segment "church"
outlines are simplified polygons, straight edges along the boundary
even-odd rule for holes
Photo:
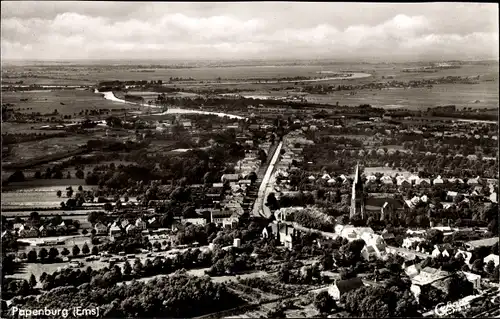
[[[356,215],[360,216],[362,220],[365,220],[372,216],[376,220],[383,221],[387,223],[391,223],[395,219],[401,218],[404,214],[404,202],[386,194],[369,193],[368,195],[364,193],[363,182],[360,171],[359,164],[357,164],[356,167],[355,174],[352,186],[352,191],[350,213],[349,215],[351,219]]]

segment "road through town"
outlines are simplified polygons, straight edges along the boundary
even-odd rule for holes
[[[265,205],[265,203],[267,196],[272,190],[272,185],[273,184],[269,183],[277,161],[279,157],[283,144],[282,140],[276,148],[271,161],[268,166],[265,174],[261,184],[258,191],[258,196],[255,202],[253,211],[253,215],[259,216],[270,217],[271,213],[270,209]]]

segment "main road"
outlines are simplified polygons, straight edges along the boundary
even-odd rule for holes
[[[258,195],[254,205],[253,215],[258,216],[262,216],[268,218],[271,216],[271,211],[265,204],[266,199],[268,194],[271,192],[273,184],[270,181],[273,172],[277,161],[279,157],[283,144],[282,140],[276,148],[271,161],[268,166],[258,191]]]

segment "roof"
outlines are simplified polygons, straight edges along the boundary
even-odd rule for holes
[[[493,238],[482,239],[478,240],[470,241],[466,243],[465,244],[473,248],[476,248],[486,246],[492,246],[496,244],[499,240],[499,238],[497,237],[491,237]]]
[[[235,181],[239,180],[239,174],[223,174],[222,177],[222,179],[231,180]]]
[[[444,279],[450,276],[452,274],[451,273],[434,268],[430,267],[425,267],[425,268],[421,270],[420,274],[417,275],[412,278],[412,281],[416,284],[421,285],[425,285],[430,284],[436,281]]]
[[[334,285],[337,287],[340,293],[345,293],[349,291],[357,289],[363,286],[363,282],[360,278],[356,277],[345,280],[340,280],[336,281]]]

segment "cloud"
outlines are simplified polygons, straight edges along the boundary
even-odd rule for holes
[[[489,58],[498,56],[498,21],[486,13],[483,6],[477,7],[473,4],[463,4],[452,11],[458,15],[464,10],[479,10],[483,16],[465,20],[463,24],[451,29],[447,16],[437,17],[436,13],[442,14],[442,7],[430,6],[427,14],[421,10],[416,14],[395,13],[391,16],[374,9],[375,20],[359,18],[371,16],[359,12],[358,19],[348,18],[356,13],[352,3],[339,7],[344,15],[338,13],[331,19],[319,13],[317,21],[311,20],[307,11],[315,10],[323,4],[287,3],[266,3],[261,6],[271,6],[275,9],[283,8],[283,14],[261,9],[261,14],[255,14],[256,3],[245,3],[236,10],[236,2],[225,8],[213,3],[203,5],[191,3],[169,5],[165,3],[157,4],[165,10],[153,10],[155,4],[144,4],[133,13],[133,6],[125,6],[119,10],[123,15],[119,17],[101,10],[114,8],[110,3],[99,4],[101,12],[89,3],[73,6],[79,10],[71,11],[72,6],[52,7],[36,3],[41,12],[38,16],[33,9],[19,10],[2,2],[2,58],[45,59],[125,58],[131,59],[158,58],[264,58],[268,57],[311,58],[323,57],[334,58],[382,58],[391,59],[419,57],[431,55],[439,59],[478,57]],[[333,7],[326,5],[324,11],[331,12]],[[300,16],[299,9],[304,11]]]

